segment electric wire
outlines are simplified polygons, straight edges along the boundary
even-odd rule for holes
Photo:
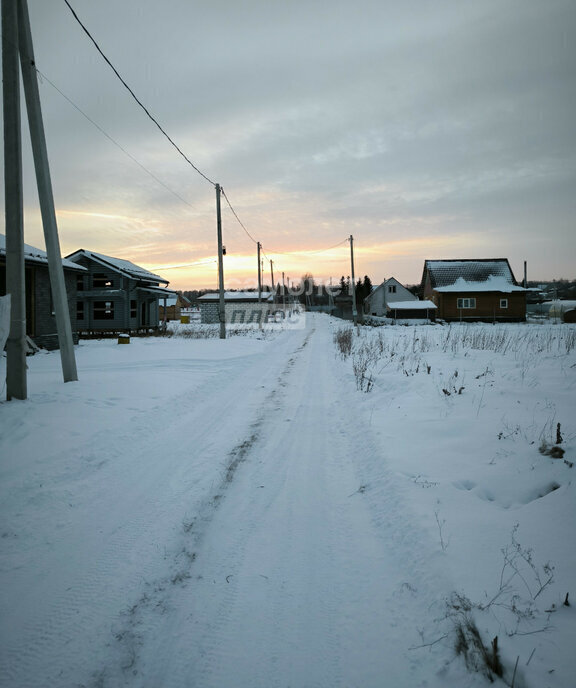
[[[243,223],[236,212],[228,198],[223,188],[221,186],[221,192],[234,216],[240,225],[248,236],[254,243],[258,244],[259,242],[252,236]]]
[[[42,72],[36,67],[36,72],[41,78],[49,84],[71,105],[88,121],[110,141],[145,172],[159,184],[181,201],[190,207],[194,208],[194,206],[168,186],[141,163],[130,153],[112,137],[96,122],[88,115]]]
[[[172,269],[187,268],[205,265],[212,264],[218,262],[214,259],[209,259],[211,260],[199,261],[185,264],[171,265],[155,266],[151,269],[158,270],[167,270]]]
[[[96,48],[102,57],[113,71],[117,77],[133,98],[146,114],[183,158],[191,165],[194,170],[215,187],[216,183],[206,175],[188,158],[144,105],[120,74],[109,59],[104,53],[97,42],[83,23],[68,1],[69,0],[63,0],[77,22]],[[251,235],[233,207],[224,190],[220,187],[221,192],[234,216],[237,221],[249,237],[254,243],[258,243],[256,239]]]
[[[85,25],[82,22],[75,11],[70,4],[68,0],[64,0],[70,11],[77,22],[94,45],[99,53],[115,74],[120,81],[136,102],[165,137],[184,159],[198,174],[215,187],[216,183],[200,170],[185,154],[168,134],[155,117],[150,112],[119,73],[112,63],[104,53]]]
[[[306,255],[313,255],[323,253],[337,248],[350,240],[347,238],[336,244],[327,248],[313,251],[298,251],[294,252],[278,251],[268,248],[269,252],[274,255],[301,255],[302,253],[306,253]]]
[[[169,142],[194,170],[214,187],[219,186],[198,168],[184,153],[137,96],[102,50],[90,32],[80,19],[68,0],[64,1],[74,18],[91,41],[99,53],[131,96]],[[162,185],[190,206],[190,204],[166,186],[128,153],[60,91],[52,84],[59,92],[106,136]],[[220,185],[220,190],[226,201],[233,215],[246,234],[255,244],[259,243],[248,230],[232,205],[224,190]],[[349,239],[347,238],[333,246],[316,251],[306,251],[306,255],[315,255],[332,250],[346,243]],[[268,249],[273,255],[300,255],[304,252],[290,252]],[[38,71],[49,83],[52,83]]]

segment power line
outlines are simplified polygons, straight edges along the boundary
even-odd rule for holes
[[[82,22],[75,11],[67,0],[64,1],[75,19],[119,80],[128,91],[132,97],[161,132],[178,152],[188,163],[192,168],[206,180],[215,187],[217,184],[206,175],[188,158],[144,105],[105,54],[87,28]],[[257,244],[258,242],[249,232],[235,210],[223,189],[221,187],[221,192],[234,216],[242,228],[251,240]],[[100,130],[107,136],[103,130]]]
[[[96,122],[88,115],[44,74],[36,67],[36,71],[41,78],[47,82],[71,105],[88,121],[108,139],[128,157],[157,182],[181,201],[190,207],[195,207],[187,201],[175,191],[169,187],[134,157],[115,140]]]
[[[149,111],[122,77],[112,63],[104,53],[85,25],[82,22],[75,11],[67,0],[64,0],[75,19],[94,45],[100,54],[132,97],[145,113],[148,117],[157,127],[165,137],[184,159],[198,174],[215,187],[217,184],[201,171],[183,152],[168,134],[153,115]]]
[[[157,270],[165,270],[172,269],[187,268],[216,263],[216,259],[210,259],[212,260],[200,261],[192,263],[174,265],[162,266],[155,266],[150,269]]]
[[[183,158],[194,170],[214,187],[219,186],[206,175],[188,158],[144,105],[101,49],[97,42],[75,12],[68,0],[64,0],[72,15],[119,80],[132,97],[158,129]],[[182,200],[180,196],[167,187],[120,146],[94,122],[63,94],[62,94],[75,107],[105,135],[147,172],[172,193]],[[233,215],[252,242],[258,245],[259,243],[252,235],[241,220],[222,187],[219,187]],[[316,251],[306,252],[309,256],[326,252],[340,246],[349,240],[345,239],[334,246]],[[303,252],[286,252],[270,250],[272,254],[283,255],[299,255]],[[188,201],[183,201],[189,205]]]
[[[313,255],[323,253],[334,249],[340,246],[349,241],[349,238],[347,238],[335,245],[327,248],[314,251],[305,251],[306,255]],[[278,251],[272,249],[268,249],[272,254],[277,255],[302,255],[303,251],[292,252]]]
[[[221,192],[234,216],[240,225],[248,236],[254,243],[258,244],[258,242],[250,233],[240,219],[234,208],[232,206],[223,188],[221,188]]]

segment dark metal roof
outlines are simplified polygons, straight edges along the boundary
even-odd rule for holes
[[[491,259],[425,260],[424,274],[428,274],[432,289],[453,285],[459,279],[463,279],[467,282],[487,282],[491,276],[502,278],[511,285],[517,284],[507,259],[503,258]]]
[[[46,251],[37,248],[27,244],[24,244],[24,257],[25,261],[39,264],[48,265],[48,257]],[[86,271],[86,268],[71,261],[64,258],[62,258],[62,264],[64,269],[67,269],[79,271]],[[0,256],[4,262],[6,256],[6,238],[4,234],[0,234]]]
[[[83,257],[90,259],[123,275],[140,281],[169,284],[167,280],[127,260],[108,256],[84,249],[80,249],[66,257],[69,260],[76,262]]]

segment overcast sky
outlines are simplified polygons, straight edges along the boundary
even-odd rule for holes
[[[293,280],[310,271],[319,281],[350,274],[347,237],[353,233],[357,276],[368,274],[376,284],[390,275],[409,285],[420,281],[424,259],[508,257],[519,280],[527,259],[529,279],[576,278],[576,3],[572,0],[331,0],[162,0],[69,0],[79,16],[129,85],[193,163],[223,188],[247,230],[264,247],[266,275],[273,258],[276,278],[283,271]],[[45,76],[40,85],[63,255],[82,248],[124,258],[158,271],[177,289],[217,286],[215,189],[181,158],[132,99],[78,25],[63,0],[28,0],[38,69]],[[256,247],[223,202],[226,286],[245,286],[257,276]],[[25,140],[26,243],[44,247],[28,144]],[[56,90],[51,82],[130,155],[121,151]],[[166,267],[200,262],[190,269]]]

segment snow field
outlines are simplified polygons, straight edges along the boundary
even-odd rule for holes
[[[576,434],[574,424],[576,361],[574,349],[575,330],[572,326],[455,325],[361,329],[350,357],[341,363],[350,387],[357,384],[359,374],[370,380],[369,393],[358,392],[356,399],[371,430],[386,449],[388,467],[403,481],[402,495],[419,516],[419,526],[427,530],[454,581],[454,591],[480,606],[499,596],[489,609],[471,611],[487,644],[497,635],[509,685],[518,656],[515,686],[571,686],[576,667],[571,649],[576,639],[573,607],[562,606],[566,595],[576,584],[576,541],[569,525],[576,515],[573,479]],[[424,629],[423,644],[449,633],[454,614]],[[554,445],[559,422],[567,461],[540,454],[541,444]],[[380,477],[383,469],[370,458],[361,463],[366,484]],[[551,583],[534,599],[542,583],[548,579],[544,566],[554,566]],[[446,599],[443,609],[437,609],[437,619],[446,615]],[[453,643],[453,633],[446,640]]]
[[[515,687],[570,687],[575,668],[572,648],[576,639],[574,608],[561,605],[567,592],[575,600],[574,495],[574,462],[575,329],[568,326],[436,326],[360,328],[349,357],[342,359],[333,341],[343,322],[308,313],[301,329],[265,328],[227,339],[149,338],[119,346],[112,340],[82,342],[77,351],[80,382],[62,385],[58,352],[29,358],[29,400],[0,404],[1,626],[0,686],[254,688],[258,686],[342,688],[488,686],[485,676],[470,672],[454,651],[455,593],[473,603],[469,613],[487,644],[497,634],[508,686],[517,660]],[[559,422],[566,456],[556,460],[538,450],[556,441]]]

